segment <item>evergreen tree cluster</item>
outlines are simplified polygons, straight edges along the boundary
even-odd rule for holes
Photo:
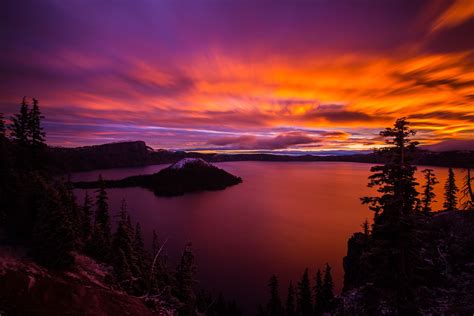
[[[397,222],[403,217],[413,212],[418,201],[418,193],[416,190],[417,183],[414,176],[416,169],[411,163],[411,157],[418,143],[410,138],[417,133],[409,127],[409,123],[403,118],[397,120],[393,128],[388,128],[380,132],[380,136],[386,138],[387,147],[380,150],[380,154],[389,154],[390,160],[386,164],[374,166],[370,169],[373,174],[369,177],[369,187],[378,187],[379,196],[362,198],[362,204],[368,204],[370,209],[375,212],[375,218],[378,222],[393,223]]]
[[[195,291],[195,282],[196,267],[195,258],[190,245],[186,245],[179,263],[175,270],[168,266],[166,257],[162,252],[164,245],[159,243],[157,235],[153,230],[153,238],[152,249],[148,250],[145,246],[140,223],[133,225],[125,200],[122,201],[117,220],[115,232],[111,231],[111,217],[109,211],[107,191],[102,186],[96,191],[95,212],[91,212],[92,205],[90,196],[86,193],[82,212],[80,217],[90,221],[80,225],[83,229],[80,234],[87,237],[83,241],[84,251],[97,260],[110,264],[114,269],[115,275],[120,287],[130,294],[145,297],[150,307],[155,308],[153,298],[159,298],[164,301],[173,302],[178,307],[178,315],[195,315],[198,307],[197,302],[197,295]],[[100,175],[98,181],[104,181]]]
[[[423,175],[424,173],[425,183],[423,186],[423,195],[421,200],[422,208],[422,212],[426,214],[429,214],[432,210],[431,204],[436,201],[435,200],[434,185],[435,185],[439,183],[435,175],[434,174],[432,169],[426,169],[422,171]]]
[[[206,291],[202,290],[197,293],[197,311],[203,315],[210,316],[238,316],[242,315],[242,311],[240,309],[238,305],[235,301],[226,301],[222,293],[218,293],[217,297]]]
[[[367,278],[379,288],[389,288],[394,290],[400,314],[414,313],[415,299],[410,290],[414,285],[418,263],[423,261],[420,257],[416,236],[417,225],[424,222],[423,217],[432,215],[432,204],[435,200],[434,186],[439,183],[432,169],[426,169],[422,171],[424,178],[421,196],[417,191],[417,183],[415,179],[416,167],[411,164],[412,155],[418,142],[411,140],[417,133],[409,127],[409,123],[404,117],[396,121],[393,128],[388,128],[379,134],[386,138],[387,147],[380,151],[391,159],[383,165],[371,167],[372,174],[369,178],[368,187],[377,187],[378,196],[372,197],[365,197],[361,199],[363,204],[367,204],[375,213],[371,232],[366,221],[363,225],[367,261],[372,262],[372,267]],[[457,189],[454,172],[451,167],[444,187],[445,191],[443,208],[448,211],[457,210]],[[469,191],[470,179],[469,168],[465,183],[465,196],[467,201],[472,201]]]
[[[455,210],[457,206],[457,195],[459,190],[456,184],[454,172],[452,168],[449,168],[448,173],[448,177],[446,182],[444,186],[445,192],[444,196],[445,198],[443,205],[444,208],[449,211]]]
[[[41,113],[38,100],[34,98],[32,100],[32,105],[29,104],[27,98],[24,97],[21,104],[19,113],[11,117],[10,134],[10,138],[18,144],[22,146],[45,147],[45,133],[41,125],[41,121],[44,117]],[[0,118],[0,134],[1,132],[1,126],[6,124]],[[3,128],[3,134],[5,131],[3,126]]]
[[[307,316],[322,315],[327,312],[330,312],[333,307],[335,302],[334,289],[334,285],[331,272],[331,267],[327,263],[323,272],[319,268],[314,279],[314,286],[308,271],[306,267],[300,280],[295,288],[291,280],[288,286],[287,295],[284,306],[280,296],[279,280],[276,275],[272,275],[268,284],[270,298],[266,306],[259,306],[258,315],[273,316]]]
[[[113,267],[115,279],[120,288],[132,295],[143,297],[150,307],[159,311],[159,305],[169,301],[170,308],[177,308],[178,315],[195,315],[207,309],[211,315],[241,315],[235,302],[226,302],[221,294],[215,303],[210,295],[203,296],[195,292],[196,283],[195,279],[196,269],[195,259],[190,244],[185,247],[180,261],[176,269],[170,266],[163,251],[166,241],[161,244],[154,230],[152,248],[147,250],[143,238],[140,223],[133,224],[124,200],[116,220],[111,217],[107,193],[103,185],[96,191],[94,197],[87,191],[81,204],[76,201],[71,181],[52,177],[50,173],[39,160],[40,154],[46,146],[44,142],[45,134],[41,126],[42,117],[38,101],[34,98],[31,106],[24,97],[19,113],[11,118],[12,125],[6,125],[2,115],[0,115],[0,236],[5,235],[7,243],[21,245],[29,249],[32,257],[39,263],[51,269],[70,269],[74,264],[74,252],[86,254],[100,262]],[[212,306],[204,304],[210,296],[213,301]],[[104,181],[99,175],[99,183]]]
[[[412,313],[413,301],[410,290],[415,276],[416,264],[422,260],[418,256],[414,231],[419,223],[433,214],[432,205],[435,201],[434,187],[439,183],[432,169],[422,170],[424,182],[421,186],[421,195],[417,189],[418,184],[415,178],[416,167],[411,163],[413,154],[418,143],[411,138],[417,133],[409,127],[409,123],[404,117],[396,121],[393,128],[388,128],[379,133],[386,139],[387,147],[377,151],[383,155],[390,158],[386,164],[372,167],[368,186],[377,188],[378,195],[373,197],[362,197],[362,203],[368,205],[370,210],[375,211],[372,227],[367,219],[362,224],[362,233],[358,233],[363,247],[367,254],[366,260],[372,263],[372,271],[365,271],[370,275],[365,280],[371,280],[378,288],[394,288],[401,314]],[[291,281],[285,306],[283,306],[279,293],[278,279],[273,275],[269,281],[270,299],[266,306],[259,306],[259,315],[321,315],[332,310],[334,302],[333,282],[328,264],[324,272],[317,270],[314,287],[311,287],[308,269],[305,270],[296,290]],[[448,177],[444,185],[444,197],[443,210],[449,211],[458,210],[458,196],[459,190],[456,183],[454,170],[449,168]],[[472,209],[474,204],[471,173],[468,167],[463,183],[461,201],[461,209]]]
[[[465,209],[473,209],[474,207],[474,193],[472,181],[473,183],[474,179],[471,175],[471,169],[467,168],[465,177],[464,178],[463,186],[461,190],[462,195],[461,198],[462,208]]]

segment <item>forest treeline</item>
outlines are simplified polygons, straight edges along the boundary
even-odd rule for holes
[[[417,189],[419,185],[415,178],[416,167],[412,162],[418,143],[412,139],[417,132],[409,128],[409,123],[404,117],[396,121],[393,128],[387,128],[379,133],[385,138],[387,146],[379,150],[379,154],[386,157],[386,163],[372,167],[368,186],[377,189],[377,196],[361,197],[361,202],[367,205],[374,213],[372,226],[367,219],[362,225],[363,232],[355,234],[349,242],[348,256],[344,260],[345,277],[343,293],[360,286],[368,286],[370,294],[364,297],[365,310],[356,312],[366,314],[378,314],[384,303],[380,295],[374,293],[387,291],[394,300],[394,310],[387,309],[388,314],[405,315],[420,315],[419,298],[413,293],[424,286],[442,283],[435,274],[436,268],[424,266],[423,255],[428,245],[421,241],[420,235],[431,233],[425,231],[431,217],[438,212],[433,212],[432,206],[435,199],[434,186],[439,183],[432,169],[422,169],[423,181],[420,194]],[[258,308],[259,315],[277,316],[284,315],[299,315],[304,316],[328,314],[347,315],[340,297],[335,297],[332,292],[332,280],[328,264],[322,282],[320,269],[314,278],[315,286],[311,287],[307,268],[295,291],[291,281],[288,288],[286,305],[282,304],[279,292],[279,284],[277,276],[272,276],[269,283],[269,300],[267,304]],[[442,212],[451,212],[461,210],[474,213],[473,179],[471,175],[471,168],[467,167],[459,190],[453,168],[449,168],[447,180],[444,184],[444,199]],[[458,249],[463,245],[455,245]]]
[[[269,300],[266,305],[259,305],[257,315],[262,316],[282,316],[286,315],[290,316],[305,315],[321,315],[332,310],[334,303],[334,285],[331,272],[331,267],[327,263],[323,272],[319,268],[313,277],[310,276],[309,269],[305,269],[299,282],[294,286],[292,281],[289,282],[286,299],[282,301],[280,294],[279,278],[275,275],[271,275],[268,285]]]
[[[197,292],[196,271],[197,267],[190,243],[184,247],[181,258],[174,268],[165,254],[166,241],[158,239],[158,234],[153,230],[152,247],[146,247],[142,234],[140,223],[134,223],[127,209],[126,200],[122,201],[118,217],[114,223],[109,207],[107,192],[103,185],[91,194],[87,191],[83,201],[77,202],[70,180],[52,177],[48,168],[45,135],[41,122],[44,117],[41,113],[38,100],[33,99],[31,104],[24,97],[19,112],[10,118],[10,124],[6,124],[4,117],[0,113],[0,147],[1,157],[0,170],[1,174],[0,187],[0,237],[3,244],[25,247],[34,260],[47,268],[55,270],[67,270],[74,266],[75,253],[85,254],[99,262],[113,268],[114,283],[129,294],[143,299],[152,310],[157,310],[164,303],[177,310],[179,315],[195,315],[200,312],[209,315],[241,315],[240,310],[236,303],[225,300],[222,295],[216,296],[202,290]]]

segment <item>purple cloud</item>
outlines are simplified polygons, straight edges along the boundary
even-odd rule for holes
[[[247,135],[234,137],[222,137],[213,139],[208,142],[208,145],[213,145],[217,146],[230,147],[234,149],[245,149],[249,150],[254,149],[286,149],[294,146],[308,144],[312,144],[315,148],[322,140],[310,135],[299,132],[289,132],[287,133],[280,134],[274,137],[259,137],[251,135]]]

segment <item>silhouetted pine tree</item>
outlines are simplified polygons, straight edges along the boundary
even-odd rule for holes
[[[297,297],[298,305],[298,314],[302,316],[308,316],[313,314],[312,297],[309,275],[307,267],[304,272],[301,280],[298,284],[298,293]]]
[[[130,238],[132,241],[135,237],[135,232],[132,223],[130,215],[129,215],[127,211],[127,217],[126,222],[127,228],[129,232],[130,236]],[[122,204],[126,203],[124,199],[122,200]]]
[[[287,298],[286,303],[285,311],[287,316],[296,316],[295,296],[295,290],[291,281],[290,282],[288,288]]]
[[[99,181],[101,184],[100,188],[95,192],[97,192],[96,201],[96,209],[93,229],[92,244],[92,253],[94,257],[98,259],[103,261],[107,261],[110,259],[111,241],[111,228],[107,193],[104,186],[101,174],[99,177]]]
[[[315,301],[315,315],[321,315],[324,310],[325,306],[323,288],[323,284],[321,271],[322,270],[318,269],[316,275],[314,291]]]
[[[443,204],[444,209],[447,210],[451,211],[456,209],[457,207],[457,198],[458,188],[456,185],[454,172],[452,168],[449,168],[448,175],[444,188],[445,190],[444,197],[445,195],[445,200]]]
[[[324,272],[324,276],[322,290],[322,294],[324,310],[322,311],[327,311],[331,308],[334,297],[333,291],[334,287],[333,281],[331,273],[331,267],[327,264]]]
[[[123,199],[119,215],[119,219],[116,232],[115,232],[112,245],[112,262],[118,278],[122,283],[125,289],[130,289],[131,281],[132,277],[133,253],[134,252],[132,243],[133,243],[127,222],[128,215],[125,201]]]
[[[67,206],[62,203],[62,199],[57,190],[45,188],[45,198],[40,202],[40,206],[33,230],[33,253],[38,262],[50,267],[57,268],[66,268],[73,264],[74,259],[70,252],[74,249],[74,235],[69,215],[67,210]]]
[[[411,156],[418,143],[410,138],[417,133],[409,128],[409,124],[404,117],[396,121],[394,127],[386,129],[379,134],[386,138],[386,144],[390,146],[380,151],[386,154],[387,162],[381,166],[375,166],[371,168],[372,174],[369,178],[369,187],[376,187],[380,195],[375,197],[365,197],[361,199],[363,204],[368,204],[370,209],[375,212],[371,235],[371,250],[368,257],[373,262],[371,271],[367,271],[367,277],[378,286],[393,289],[395,298],[400,309],[398,313],[402,314],[413,313],[415,296],[410,291],[410,282],[414,273],[414,263],[418,261],[418,255],[414,243],[415,209],[419,201],[414,174],[417,168],[411,164]]]
[[[176,295],[182,304],[182,305],[179,309],[179,315],[194,315],[195,313],[196,296],[194,291],[194,287],[196,270],[196,266],[194,260],[194,255],[191,249],[191,244],[187,244],[185,248],[182,255],[181,260],[176,270]]]
[[[33,98],[33,103],[32,108],[29,114],[28,121],[28,127],[31,145],[35,147],[45,147],[45,133],[41,125],[41,120],[45,117],[41,113],[39,106],[39,103],[37,99]]]
[[[82,244],[82,233],[81,229],[82,225],[82,216],[80,208],[77,204],[75,195],[74,195],[72,183],[69,176],[67,181],[62,187],[61,185],[63,203],[66,207],[71,224],[73,229],[75,243],[77,247]]]
[[[437,183],[439,183],[435,175],[434,174],[432,169],[426,169],[422,171],[424,175],[425,179],[425,183],[423,186],[423,195],[421,200],[422,204],[422,209],[423,213],[428,214],[432,211],[431,204],[436,201],[433,199],[435,198],[434,187]]]
[[[82,239],[87,246],[92,234],[92,219],[93,213],[92,209],[93,203],[92,199],[87,191],[86,191],[82,208]]]
[[[464,179],[464,183],[461,191],[462,195],[461,197],[462,205],[462,209],[470,209],[474,207],[474,192],[472,188],[472,184],[471,169],[467,167],[466,175]]]
[[[268,284],[270,295],[270,299],[267,305],[267,310],[270,315],[274,316],[278,316],[283,315],[283,308],[280,296],[279,289],[279,284],[278,279],[276,275],[272,275],[270,279]]]
[[[369,187],[378,187],[377,191],[382,195],[375,197],[366,197],[362,198],[362,204],[368,204],[370,209],[374,211],[376,221],[381,216],[383,217],[378,221],[383,221],[388,218],[389,223],[396,221],[401,217],[413,213],[418,194],[415,188],[417,184],[414,175],[416,168],[410,164],[411,158],[411,154],[415,149],[418,142],[411,140],[410,137],[416,135],[415,131],[409,128],[409,123],[404,117],[397,120],[393,128],[388,128],[380,132],[380,135],[386,138],[386,144],[390,146],[381,150],[381,152],[389,153],[390,161],[381,166],[374,166],[370,169],[373,173],[369,178]]]
[[[29,145],[29,126],[30,116],[28,104],[24,96],[21,105],[19,114],[15,114],[11,119],[12,123],[10,128],[12,133],[10,135],[15,142],[20,145],[23,146]]]
[[[134,255],[136,259],[136,272],[135,276],[139,279],[143,286],[145,286],[145,280],[148,276],[146,274],[151,264],[149,256],[145,248],[143,239],[141,231],[141,227],[139,223],[136,224],[134,239],[133,240],[133,245]]]
[[[361,226],[363,229],[363,233],[366,240],[370,237],[370,224],[368,220],[369,219],[365,219],[365,220]]]

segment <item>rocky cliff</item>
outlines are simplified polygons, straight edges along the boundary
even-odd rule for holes
[[[422,315],[471,315],[474,310],[474,210],[463,211],[439,212],[430,217],[418,218],[415,229],[411,235],[411,254],[413,259],[409,264],[414,277],[409,278],[408,286],[404,289],[411,298],[412,312]],[[400,305],[396,298],[398,289],[381,281],[393,279],[391,275],[386,275],[378,268],[387,258],[378,257],[379,252],[376,248],[384,246],[375,243],[361,233],[355,233],[348,242],[348,252],[343,262],[345,271],[343,292],[339,298],[338,307],[333,314],[338,315],[400,315]]]
[[[19,254],[17,250],[1,247],[0,252],[0,314],[11,315],[155,315],[173,315],[173,310],[155,305],[154,313],[149,309],[141,298],[131,296],[119,290],[113,278],[111,268],[98,263],[86,256],[75,254],[76,263],[72,269],[65,271],[55,271],[44,268],[36,264],[26,256]]]

